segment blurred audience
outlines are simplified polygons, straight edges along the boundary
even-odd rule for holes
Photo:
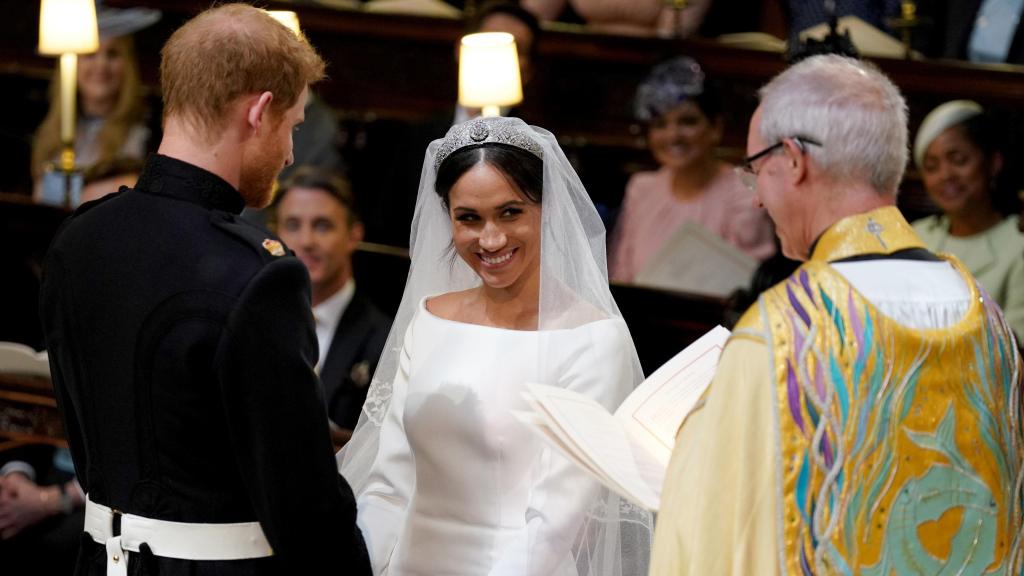
[[[311,92],[304,111],[305,120],[293,135],[293,152],[295,163],[285,168],[280,175],[281,180],[288,179],[300,166],[314,166],[329,170],[341,171],[346,168],[339,149],[340,132],[335,111],[316,94]]]
[[[882,31],[890,32],[887,20],[900,15],[900,0],[834,0],[834,12],[837,17],[854,16]],[[794,39],[803,31],[814,26],[827,22],[829,14],[826,8],[827,1],[821,0],[783,0],[781,4],[786,14],[790,38]]]
[[[928,114],[917,133],[914,145],[914,158],[929,196],[941,210],[942,214],[916,221],[913,226],[930,249],[956,255],[998,303],[1018,338],[1024,334],[1024,237],[1018,229],[1020,205],[1016,187],[1006,177],[1001,139],[994,120],[975,101],[955,100],[941,105]]]
[[[2,452],[2,458],[7,461],[0,470],[0,566],[5,574],[69,574],[73,572],[84,519],[84,495],[75,478],[70,453],[67,449],[41,445],[32,445]]]
[[[523,0],[522,5],[544,20],[556,20],[569,5],[590,27],[603,31],[629,34],[656,33],[667,36],[689,37],[698,31],[714,0],[688,0],[685,8],[679,11],[673,8],[673,3],[662,0]]]
[[[132,33],[152,24],[161,16],[157,11],[137,8],[122,10],[99,7],[97,14],[100,36],[100,46],[96,53],[79,55],[77,69],[77,107],[75,139],[76,166],[85,171],[94,165],[116,158],[132,158],[142,161],[147,153],[151,135],[140,80]],[[37,130],[33,140],[32,167],[34,182],[34,197],[39,201],[61,204],[64,195],[63,178],[52,170],[61,152],[59,81],[59,72],[52,81],[49,112]]]
[[[714,233],[757,260],[764,260],[775,252],[774,236],[770,222],[764,210],[755,205],[754,197],[731,167],[716,157],[716,148],[721,140],[723,128],[719,94],[696,61],[688,57],[677,57],[655,67],[638,89],[635,97],[634,116],[646,126],[648,146],[660,168],[656,171],[636,173],[628,182],[622,208],[612,238],[610,254],[610,275],[612,280],[630,282],[685,222],[693,222]]]
[[[278,235],[306,266],[311,280],[313,313],[319,347],[319,360],[316,366],[323,388],[334,445],[339,448],[347,442],[358,420],[370,381],[384,346],[390,327],[390,320],[358,290],[353,276],[352,256],[364,236],[363,225],[359,218],[348,181],[324,168],[299,167],[282,185],[273,207]]]
[[[919,43],[924,51],[931,56],[969,60],[974,62],[1007,63],[1024,64],[1024,3],[1016,0],[959,0],[955,1],[933,0],[920,0],[918,12],[931,19],[931,25],[918,33],[923,40]]]

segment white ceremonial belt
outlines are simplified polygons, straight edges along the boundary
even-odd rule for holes
[[[235,560],[267,557],[272,555],[273,551],[258,522],[228,523],[187,523],[152,519],[131,514],[123,514],[110,508],[86,499],[84,529],[97,543],[107,546],[107,576],[127,576],[127,552],[139,552],[141,544],[146,543],[155,556],[191,560]],[[116,517],[120,517],[120,534],[115,536],[113,525]]]

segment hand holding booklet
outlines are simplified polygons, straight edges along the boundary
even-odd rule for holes
[[[590,473],[610,489],[652,511],[659,509],[661,491],[678,429],[686,415],[692,410],[713,378],[721,352],[731,332],[718,325],[663,365],[633,391],[613,415],[597,402],[571,390],[539,384],[527,384],[526,397],[533,411],[520,413],[520,418],[569,459]]]

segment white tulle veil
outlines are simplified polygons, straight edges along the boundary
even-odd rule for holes
[[[488,118],[469,121],[466,125],[453,127],[445,139],[436,140],[428,146],[423,165],[410,240],[411,265],[403,297],[351,441],[338,454],[339,468],[357,496],[362,492],[378,454],[381,425],[390,403],[392,383],[398,371],[403,339],[423,297],[473,288],[482,281],[451,249],[452,228],[448,213],[435,191],[436,159],[451,152],[454,131],[467,129],[471,123],[483,123],[491,130],[511,130],[527,137],[541,148],[543,163],[541,270],[538,343],[543,347],[545,331],[573,328],[597,320],[622,316],[609,291],[604,226],[584,186],[551,133],[513,118]],[[579,576],[616,576],[646,574],[652,537],[652,515],[606,489],[587,486],[597,495],[588,506],[572,551]],[[632,361],[632,382],[625,383],[628,392],[644,379],[632,341],[626,341]],[[621,387],[624,383],[609,381],[609,386]]]

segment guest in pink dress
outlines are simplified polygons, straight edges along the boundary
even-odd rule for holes
[[[683,223],[693,222],[714,233],[757,260],[764,260],[776,252],[772,227],[765,211],[757,206],[753,197],[729,165],[716,158],[715,150],[720,142],[723,130],[719,96],[708,83],[699,64],[689,57],[678,57],[655,67],[636,93],[634,115],[647,129],[648,146],[661,168],[655,171],[636,173],[628,182],[622,208],[612,239],[610,258],[610,276],[613,281],[631,282]]]

